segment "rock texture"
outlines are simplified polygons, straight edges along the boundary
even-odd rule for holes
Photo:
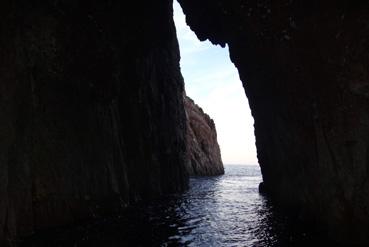
[[[32,232],[36,229],[69,223],[92,216],[99,212],[110,212],[140,198],[144,199],[185,188],[187,179],[185,169],[186,123],[183,102],[183,82],[179,69],[179,54],[172,17],[172,1],[96,1],[47,0],[41,1],[7,0],[0,2],[0,245],[9,244],[14,237]],[[293,209],[297,217],[317,223],[326,229],[334,236],[363,242],[368,241],[369,217],[369,46],[369,1],[297,0],[265,1],[256,0],[180,0],[189,24],[201,40],[210,39],[214,44],[229,45],[231,58],[239,70],[255,121],[255,130],[259,160],[264,178],[264,187],[281,206]]]
[[[192,99],[187,96],[184,96],[184,102],[187,120],[187,150],[186,167],[190,176],[208,176],[224,174],[224,169],[221,157],[220,149],[217,140],[217,134],[214,122]]]
[[[264,181],[264,187],[282,207],[292,209],[296,217],[314,223],[327,230],[332,237],[350,241],[367,242],[369,225],[369,69],[369,5],[368,1],[323,1],[315,0],[311,1],[207,0],[179,0],[186,15],[187,22],[201,40],[209,39],[212,43],[223,45],[228,44],[231,58],[238,69],[246,92],[255,121],[256,144]]]
[[[31,233],[38,229],[70,223],[100,214],[113,212],[131,202],[185,189],[187,185],[187,174],[185,170],[186,122],[183,104],[183,81],[179,67],[179,52],[172,15],[172,1],[152,1],[90,1],[25,1],[12,1],[1,1],[0,6],[0,220],[0,246],[5,246],[13,241],[15,237]]]

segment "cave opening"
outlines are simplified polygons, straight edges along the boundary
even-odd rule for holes
[[[246,96],[236,68],[230,60],[228,46],[224,48],[212,44],[208,41],[201,42],[186,23],[185,16],[179,3],[175,1],[173,2],[174,16],[174,20],[176,27],[181,57],[180,64],[181,68],[181,72],[184,78],[185,88],[186,94],[208,114],[214,120],[223,162],[226,165],[258,165],[255,143],[254,128],[253,126],[254,122]]]

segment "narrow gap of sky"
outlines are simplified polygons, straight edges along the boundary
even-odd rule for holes
[[[224,49],[219,46],[214,46],[208,41],[200,42],[195,35],[186,24],[185,17],[181,8],[177,1],[174,1],[174,18],[180,47],[181,57],[181,69],[185,82],[186,93],[190,97],[208,114],[213,118],[216,126],[221,153],[224,164],[240,164],[257,165],[253,120],[245,93],[236,68],[230,61],[228,47]]]

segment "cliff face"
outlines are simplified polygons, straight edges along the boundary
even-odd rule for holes
[[[139,199],[145,199],[165,193],[184,190],[188,183],[184,165],[186,140],[185,136],[186,122],[183,104],[183,82],[179,67],[179,51],[172,16],[172,1],[131,1],[129,5],[121,1],[24,1],[1,1],[0,6],[0,206],[0,246],[7,244],[4,239],[11,240],[16,236],[28,234],[40,228],[69,223],[101,213],[111,212]]]
[[[184,96],[184,102],[187,120],[187,133],[186,137],[187,141],[187,150],[186,167],[189,175],[196,176],[208,176],[224,174],[224,169],[221,157],[220,149],[217,140],[217,134],[214,122],[191,98]]]
[[[171,0],[128,2],[120,1],[29,1],[19,0],[0,2],[0,245],[4,245],[2,240],[29,233],[39,228],[68,223],[125,206],[129,202],[183,189],[187,180],[185,169],[186,124],[183,103],[183,83],[179,69],[179,54],[172,17],[172,4]],[[180,0],[190,25],[201,40],[208,39],[217,44],[229,45],[231,58],[239,70],[255,121],[255,132],[259,159],[266,187],[280,205],[293,209],[299,217],[315,221],[341,237],[352,235],[359,241],[367,240],[369,225],[369,76],[369,45],[369,2],[342,0],[283,1],[199,0]]]
[[[369,14],[369,4],[361,1],[289,1],[191,0],[179,0],[186,14],[187,22],[201,40],[208,39],[216,44],[229,45],[231,58],[238,69],[246,92],[255,121],[256,143],[265,186],[277,203],[294,211],[297,217],[314,222],[327,229],[336,237],[352,237],[359,242],[367,240],[369,225],[369,133],[369,58],[369,26],[367,21]]]

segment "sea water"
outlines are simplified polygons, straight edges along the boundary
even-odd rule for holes
[[[258,192],[258,186],[262,179],[259,166],[229,165],[225,167],[225,175],[213,177],[191,177],[189,190],[184,193],[172,195],[147,203],[136,204],[123,213],[117,216],[109,218],[102,218],[88,224],[56,230],[52,230],[48,233],[41,233],[23,242],[23,246],[263,246],[267,247],[278,246],[319,246],[325,243],[302,227],[291,226],[287,217],[283,214],[277,213],[269,199]]]

